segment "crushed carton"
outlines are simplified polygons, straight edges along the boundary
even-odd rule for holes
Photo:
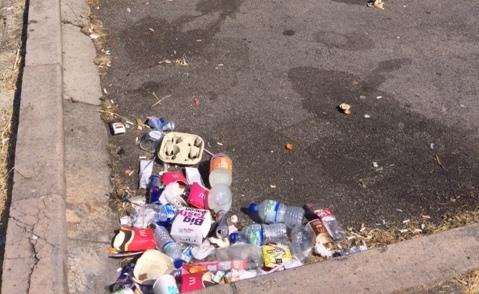
[[[208,210],[190,208],[186,207],[179,210],[178,214],[175,218],[172,225],[171,232],[171,236],[178,242],[196,245],[200,246],[203,242],[203,239],[207,236],[209,232],[213,222],[211,214]]]

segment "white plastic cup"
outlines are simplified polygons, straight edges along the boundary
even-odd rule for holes
[[[155,282],[153,286],[153,290],[155,294],[179,294],[179,291],[176,282],[175,278],[171,275],[167,274],[160,276]]]

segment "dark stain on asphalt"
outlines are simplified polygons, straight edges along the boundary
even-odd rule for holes
[[[288,36],[293,36],[295,33],[295,31],[290,29],[283,31],[283,35]]]
[[[477,150],[469,140],[471,134],[464,130],[452,128],[414,112],[399,103],[391,94],[380,91],[379,86],[385,81],[388,74],[410,63],[409,59],[394,59],[381,62],[363,78],[344,71],[325,70],[312,67],[297,67],[289,70],[288,75],[294,90],[304,98],[303,107],[315,115],[316,119],[323,124],[327,123],[342,135],[330,136],[309,146],[306,150],[330,177],[360,194],[364,193],[372,198],[364,201],[384,201],[402,199],[411,212],[426,211],[437,216],[447,211],[450,198],[462,197],[464,205],[472,204],[474,199],[463,196],[478,190],[479,170],[476,163],[478,156]],[[338,112],[335,107],[344,101],[352,105],[352,115],[347,116]],[[373,167],[372,162],[378,162],[378,168]],[[370,114],[370,119],[365,118],[364,114]],[[432,142],[435,148],[430,148]]]
[[[130,26],[121,33],[122,41],[130,58],[142,67],[152,67],[158,65],[158,63],[166,59],[188,58],[198,56],[207,57],[202,55],[205,50],[211,46],[215,47],[214,42],[218,40],[215,36],[221,29],[223,23],[227,17],[231,17],[238,11],[243,0],[202,0],[196,4],[196,10],[202,13],[201,15],[184,15],[171,22],[161,18],[146,17],[142,19]],[[211,15],[208,23],[197,26],[197,28],[185,31],[184,27],[205,15]],[[213,15],[219,12],[219,16]]]
[[[354,32],[343,34],[335,32],[327,31],[319,31],[313,34],[313,39],[317,42],[325,45],[330,48],[335,48],[347,50],[352,51],[356,51],[372,49],[374,48],[374,43],[372,39],[368,37],[366,33],[360,32]]]
[[[191,56],[201,54],[204,48],[210,44],[216,31],[213,25],[204,29],[200,28],[187,31],[182,31],[182,27],[187,21],[192,19],[187,17],[181,18],[171,23],[163,19],[147,17],[142,19],[129,27],[122,33],[125,48],[130,58],[141,65],[149,67],[156,66],[161,61],[167,59],[173,59]]]
[[[202,15],[215,13],[219,13],[221,18],[234,15],[239,9],[244,0],[200,0],[196,5],[196,10],[202,13]]]

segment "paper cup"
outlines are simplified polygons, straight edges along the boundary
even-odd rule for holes
[[[153,286],[153,290],[155,294],[179,294],[179,291],[176,282],[175,278],[171,275],[167,274],[159,277],[155,282]]]

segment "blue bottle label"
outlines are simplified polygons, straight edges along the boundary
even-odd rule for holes
[[[279,207],[279,201],[271,200],[266,200],[265,207],[265,218],[264,222],[267,223],[274,223],[278,220],[276,220],[277,216],[277,211]]]

